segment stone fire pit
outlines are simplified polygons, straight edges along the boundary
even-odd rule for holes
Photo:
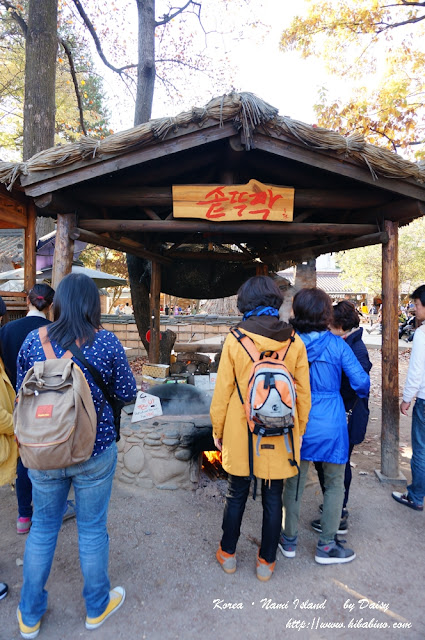
[[[201,463],[201,455],[204,450],[213,450],[212,428],[209,415],[165,415],[131,424],[131,415],[126,415],[123,411],[121,426],[121,439],[118,443],[118,459],[116,477],[122,482],[143,488],[153,488],[174,490],[179,489],[197,489]]]

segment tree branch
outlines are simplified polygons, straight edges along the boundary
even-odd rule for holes
[[[25,38],[26,38],[28,29],[27,25],[25,21],[21,15],[17,11],[16,7],[6,0],[0,0],[1,4],[10,11],[10,15],[20,28]]]
[[[190,5],[194,5],[197,9],[196,13],[198,18],[200,18],[201,4],[192,0],[188,0],[188,1],[184,6],[179,8],[173,13],[165,14],[162,16],[162,20],[154,22],[156,27],[164,25],[168,23],[178,15],[184,12]],[[171,12],[173,8],[171,6],[170,10]]]
[[[96,47],[96,49],[101,59],[106,66],[112,70],[120,75],[122,75],[124,71],[130,68],[136,67],[139,65],[135,64],[128,65],[118,68],[111,64],[107,59],[102,49],[101,44],[94,27],[91,21],[85,11],[79,0],[72,0],[75,6],[88,30],[91,35]]]
[[[63,48],[67,56],[69,64],[75,92],[77,100],[77,104],[79,113],[80,126],[85,136],[87,136],[87,132],[85,127],[83,113],[83,108],[80,91],[79,90],[77,77],[74,63],[71,49],[68,44],[64,39],[60,38],[59,37],[59,41]]]
[[[419,22],[425,20],[425,15],[412,18],[402,21],[389,24],[381,22],[375,23],[377,28],[376,33],[381,33],[388,30],[393,29],[410,24],[414,24]],[[382,25],[382,27],[379,26]]]
[[[388,135],[383,132],[378,130],[371,127],[370,126],[370,130],[373,132],[386,138],[391,144],[395,153],[397,153],[397,146],[394,141],[394,140],[389,137]]]
[[[404,143],[405,144],[408,146],[412,146],[421,145],[425,144],[425,139],[421,141],[412,141]],[[402,145],[400,144],[396,144],[394,145],[398,148],[402,147]]]

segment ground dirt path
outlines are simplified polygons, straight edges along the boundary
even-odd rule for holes
[[[373,471],[380,466],[380,350],[371,349],[372,375],[371,419],[366,440],[355,451],[347,544],[356,550],[357,557],[353,563],[337,566],[319,566],[313,561],[317,535],[310,527],[310,520],[318,516],[318,506],[321,501],[319,487],[314,477],[304,492],[297,555],[293,560],[279,556],[274,576],[268,583],[260,583],[255,576],[256,542],[261,534],[261,503],[249,499],[237,552],[238,568],[234,575],[225,575],[213,557],[221,534],[224,481],[213,482],[205,476],[197,492],[133,491],[116,482],[111,503],[109,522],[111,549],[110,573],[112,585],[124,584],[128,596],[121,610],[96,631],[86,631],[84,627],[84,604],[81,596],[82,584],[78,561],[76,523],[70,520],[62,527],[52,571],[48,582],[49,608],[42,622],[40,640],[81,640],[97,638],[104,640],[219,640],[332,639],[421,640],[425,638],[423,591],[425,568],[424,514],[410,510],[391,499],[392,486],[379,483]],[[22,579],[22,569],[16,562],[23,558],[25,538],[15,534],[16,502],[10,488],[4,487],[0,491],[0,579],[9,583],[10,595],[0,603],[0,640],[19,639],[15,615]],[[410,419],[401,418],[401,470],[409,480]],[[402,385],[409,356],[400,355]]]

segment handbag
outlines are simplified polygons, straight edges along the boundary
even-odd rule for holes
[[[114,419],[114,423],[117,443],[120,439],[121,410],[125,404],[124,401],[111,394],[106,385],[99,371],[92,365],[88,362],[83,353],[76,343],[69,346],[69,350],[87,369],[91,374],[96,384],[103,393],[106,400],[112,408]]]

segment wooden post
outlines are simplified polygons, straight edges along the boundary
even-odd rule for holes
[[[152,268],[150,292],[150,333],[149,356],[149,361],[152,363],[159,363],[159,358],[160,325],[160,315],[159,311],[160,301],[161,277],[161,268],[159,263],[153,260],[152,264]]]
[[[36,280],[36,253],[35,249],[36,243],[36,211],[34,203],[30,201],[27,207],[27,225],[25,229],[24,254],[24,290],[28,293],[35,284]]]
[[[56,289],[60,282],[72,269],[72,264],[74,249],[74,240],[69,237],[70,232],[76,225],[76,216],[73,212],[68,214],[57,214],[57,226],[53,264],[52,275],[52,288]]]
[[[295,282],[294,286],[296,291],[300,290],[302,288],[309,288],[316,287],[317,278],[316,273],[316,260],[312,259],[305,263],[301,263],[296,265],[295,274]]]
[[[269,270],[268,269],[268,265],[261,263],[257,262],[256,265],[256,275],[268,275]]]
[[[388,243],[382,245],[382,361],[382,417],[381,440],[381,472],[375,472],[381,481],[392,482],[405,482],[399,471],[399,388],[398,365],[398,260],[398,223],[385,219],[385,230],[388,234]]]

